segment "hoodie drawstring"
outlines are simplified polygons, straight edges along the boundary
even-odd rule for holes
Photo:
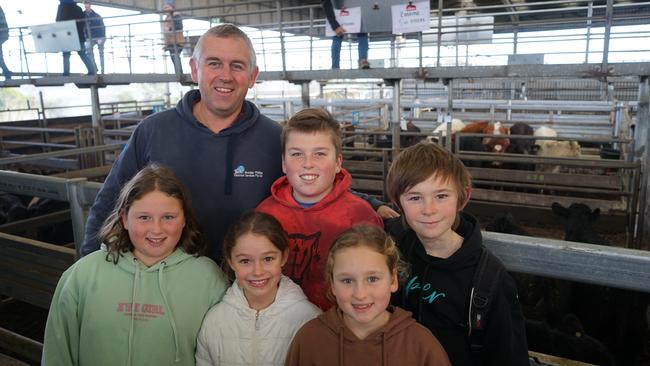
[[[163,289],[163,272],[166,262],[162,261],[158,271],[158,280],[159,290],[161,294],[165,308],[168,313],[168,317],[172,330],[172,334],[174,339],[175,351],[175,357],[174,362],[179,362],[180,360],[178,338],[178,334],[172,310],[167,300],[165,293]]]
[[[418,313],[417,318],[418,316],[418,322],[422,323],[422,316],[423,296],[419,294],[418,299]],[[427,279],[428,277],[429,272],[430,268],[430,263],[427,262],[422,280],[423,281]]]
[[[417,321],[421,323],[422,321],[422,301],[423,297],[420,295],[417,296],[418,301],[417,310]],[[406,259],[407,263],[413,263],[412,257],[414,248],[417,246],[414,242],[409,248]],[[427,262],[422,280],[422,281],[427,280],[430,267],[430,263]],[[407,309],[407,300],[406,291],[408,291],[408,287],[404,289],[405,293],[402,297],[402,307]]]
[[[387,364],[387,356],[386,352],[387,348],[386,345],[386,333],[384,332],[382,332],[382,366],[386,366]]]
[[[338,334],[339,336],[339,366],[344,366],[343,350],[344,344],[344,328],[340,327],[339,330]]]
[[[131,311],[130,328],[128,338],[128,344],[127,365],[131,365],[131,360],[133,336],[134,331],[135,313],[135,298],[137,291],[137,286],[139,281],[140,273],[140,266],[138,260],[135,258],[133,258],[133,262],[136,269],[135,272],[132,292],[131,305]]]
[[[224,195],[232,195],[232,181],[234,172],[233,169],[233,149],[235,137],[233,135],[229,135],[227,141],[227,145],[225,167],[225,176]]]

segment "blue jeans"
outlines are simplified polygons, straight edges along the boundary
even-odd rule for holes
[[[332,39],[331,53],[332,63],[332,69],[340,69],[340,54],[343,37],[335,36]],[[368,34],[366,33],[357,33],[358,47],[358,56],[359,60],[368,58],[368,51],[369,47]]]
[[[77,53],[86,67],[88,71],[88,75],[95,75],[96,73],[94,63],[89,57],[86,53],[84,48],[78,50]],[[63,75],[66,76],[70,74],[70,58],[71,52],[63,52]]]

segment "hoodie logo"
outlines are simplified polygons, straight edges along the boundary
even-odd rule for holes
[[[164,306],[157,304],[145,304],[137,303],[121,302],[117,304],[117,312],[126,316],[130,316],[134,313],[133,317],[135,321],[136,320],[144,321],[156,318],[165,315]]]
[[[319,252],[319,246],[321,231],[310,235],[299,234],[297,233],[288,235],[289,239],[289,257],[285,266],[287,276],[291,278],[295,283],[301,284],[308,274],[313,262],[317,263],[321,260]]]
[[[427,283],[423,285],[418,281],[418,276],[414,276],[408,283],[405,288],[405,294],[408,299],[409,292],[412,290],[421,289],[419,296],[421,296],[421,299],[429,302],[429,304],[433,303],[438,297],[442,298],[446,297],[446,294],[442,292],[438,292],[434,290],[431,290],[431,284]]]
[[[234,168],[233,175],[234,177],[253,178],[263,178],[263,172],[261,171],[247,171],[245,167],[246,166],[240,165],[235,169]]]

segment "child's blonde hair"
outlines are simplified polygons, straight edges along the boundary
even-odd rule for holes
[[[283,155],[286,151],[286,144],[288,137],[291,132],[295,132],[310,133],[321,132],[329,134],[338,156],[342,154],[342,135],[339,122],[326,110],[318,108],[306,108],[294,114],[284,125],[281,136],[281,144]]]
[[[386,192],[391,202],[403,212],[400,202],[400,196],[416,185],[424,181],[433,175],[445,181],[451,181],[457,190],[458,196],[458,206],[461,207],[467,200],[466,188],[471,188],[471,175],[462,162],[447,150],[439,145],[428,142],[421,142],[403,150],[392,163],[386,179]]]
[[[388,269],[391,274],[397,274],[399,280],[404,279],[408,277],[408,265],[402,260],[398,249],[391,237],[380,228],[372,225],[360,224],[351,227],[342,233],[335,241],[328,253],[326,264],[325,275],[329,289],[327,296],[330,301],[335,302],[331,289],[333,277],[334,257],[339,250],[364,246],[384,256],[385,256]]]

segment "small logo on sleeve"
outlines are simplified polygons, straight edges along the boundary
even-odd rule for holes
[[[245,166],[241,165],[239,165],[235,170],[234,168],[233,175],[234,177],[249,178],[263,178],[263,171],[253,170],[246,170]]]

